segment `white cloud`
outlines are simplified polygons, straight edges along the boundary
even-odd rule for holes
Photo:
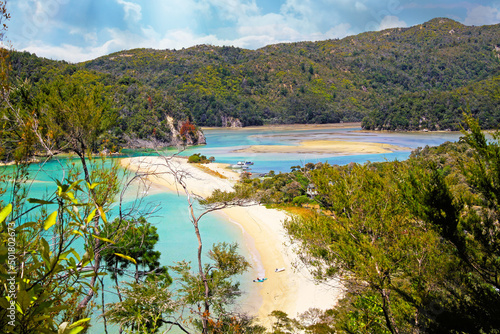
[[[496,24],[500,23],[500,13],[499,9],[491,7],[483,6],[477,6],[467,11],[467,16],[464,21],[464,25],[487,25]]]
[[[124,18],[126,21],[130,20],[135,23],[136,22],[140,21],[142,18],[142,7],[138,4],[135,3],[122,0],[116,0],[118,4],[122,5],[125,13]]]
[[[246,1],[236,0],[205,0],[201,2],[216,7],[219,12],[220,10],[220,16],[224,17],[225,19],[238,20],[238,18],[257,14],[259,11],[259,9],[255,1],[255,0]]]
[[[401,20],[396,16],[391,16],[389,15],[384,17],[380,23],[378,30],[382,30],[387,29],[401,27],[405,27],[407,26],[406,22],[405,22]]]
[[[358,11],[366,11],[368,10],[367,6],[362,3],[361,4],[358,0],[355,4],[355,9]]]
[[[134,0],[114,0],[123,9],[124,15],[115,11],[114,15],[127,22],[129,26],[123,30],[107,25],[107,21],[94,25],[82,26],[73,22],[68,22],[58,26],[57,31],[61,36],[61,42],[57,44],[43,38],[42,34],[37,34],[17,45],[19,49],[35,52],[40,56],[55,59],[63,59],[73,62],[85,61],[117,51],[142,47],[160,49],[178,49],[199,44],[232,45],[244,48],[257,49],[270,44],[308,40],[312,41],[346,37],[352,26],[335,17],[332,12],[321,7],[329,0],[322,0],[322,5],[314,0],[286,0],[277,13],[263,13],[254,0],[149,0],[147,4]],[[364,0],[350,0],[353,7],[357,1],[356,9],[363,10]],[[218,25],[211,26],[215,20],[224,20]],[[334,0],[338,3],[347,0]],[[147,20],[148,24],[141,24]]]
[[[94,59],[110,52],[109,45],[113,43],[110,41],[99,47],[93,48],[85,48],[67,44],[63,44],[59,46],[48,45],[40,41],[35,41],[20,51],[29,51],[30,53],[34,53],[40,57],[58,60],[64,60],[75,63],[87,60]]]
[[[97,32],[95,31],[91,31],[85,30],[79,27],[69,27],[68,30],[70,35],[81,36],[85,42],[90,43],[96,43],[98,40]]]

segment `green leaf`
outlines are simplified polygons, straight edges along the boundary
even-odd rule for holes
[[[25,223],[15,228],[16,231],[19,232],[27,228],[29,228],[38,224],[34,222],[28,222],[26,223]]]
[[[92,249],[93,248],[88,248],[87,250],[82,257],[82,266],[86,265],[89,262],[94,258],[94,253]]]
[[[73,249],[71,249],[71,253],[76,257],[78,261],[81,261],[81,259],[78,253]]]
[[[80,332],[85,328],[81,326],[73,328],[68,332],[65,333],[69,334],[76,334]]]
[[[54,211],[53,213],[48,216],[44,223],[44,229],[47,230],[56,223],[57,213],[58,215],[57,211]]]
[[[117,253],[113,253],[117,256],[121,257],[134,263],[135,264],[137,264],[136,260],[129,256],[127,256],[123,254]]]
[[[55,203],[51,201],[41,200],[42,199],[29,198],[27,201],[32,204],[55,204]]]
[[[66,196],[75,204],[77,204],[78,203],[74,196],[74,194],[70,192],[66,192]]]
[[[84,180],[78,180],[74,182],[67,188],[66,192],[67,192],[73,189],[73,188],[77,188],[78,189],[76,186]]]
[[[12,211],[12,204],[8,204],[0,213],[0,223],[2,223]]]
[[[43,238],[41,238],[40,243],[41,241],[40,248],[40,254],[44,262],[46,263],[47,267],[50,267],[50,247],[47,241]]]
[[[115,242],[109,239],[102,237],[92,234],[93,237],[102,241],[108,242],[114,244],[115,244]]]

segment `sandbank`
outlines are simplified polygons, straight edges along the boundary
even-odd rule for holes
[[[362,142],[335,140],[309,140],[305,141],[301,141],[298,145],[255,145],[245,148],[236,150],[233,152],[242,153],[294,153],[301,154],[305,153],[334,154],[350,155],[367,154],[376,154],[391,153],[395,151],[403,151],[410,150],[410,148],[387,144],[366,142]]]
[[[273,209],[268,209],[261,205],[254,205],[245,207],[235,207],[222,210],[221,214],[230,221],[241,226],[244,232],[246,247],[257,254],[250,259],[255,277],[268,277],[263,283],[253,283],[244,310],[258,317],[258,322],[269,328],[271,324],[270,313],[275,310],[280,310],[287,313],[291,317],[295,317],[313,307],[323,309],[327,309],[334,306],[342,294],[342,290],[337,282],[331,281],[326,284],[316,284],[308,270],[299,264],[298,257],[293,251],[294,246],[290,244],[282,224],[288,216],[285,212]],[[186,159],[174,158],[168,161],[175,170],[190,173],[185,179],[188,190],[192,193],[205,197],[209,195],[214,189],[231,190],[239,177],[239,174],[227,169],[227,165],[214,163],[205,165],[203,169],[209,168],[215,173],[208,173],[188,163]],[[150,173],[148,177],[151,182],[164,186],[170,190],[182,192],[182,188],[176,185],[173,177],[168,171],[161,157],[139,157],[121,159],[121,165],[134,171]],[[286,268],[280,272],[275,272],[275,268]],[[255,294],[259,294],[261,298],[255,298]]]

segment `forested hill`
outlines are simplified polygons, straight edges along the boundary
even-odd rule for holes
[[[162,50],[140,49],[119,52],[84,63],[66,66],[65,71],[87,70],[114,78],[130,99],[137,99],[145,89],[155,91],[162,97],[171,99],[187,111],[198,125],[215,126],[238,125],[240,121],[243,126],[276,123],[320,123],[363,120],[363,126],[368,129],[413,130],[458,129],[462,113],[468,105],[473,113],[478,116],[484,128],[497,127],[500,119],[500,94],[499,90],[500,70],[500,25],[484,26],[466,26],[449,19],[437,18],[423,24],[408,28],[398,28],[364,33],[339,40],[291,43],[272,45],[256,50],[202,45],[180,50]],[[131,112],[140,113],[144,110],[140,105]]]

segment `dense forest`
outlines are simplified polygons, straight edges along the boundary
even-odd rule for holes
[[[57,76],[81,78],[85,82],[97,82],[107,87],[107,92],[119,112],[117,136],[124,134],[136,138],[147,138],[154,131],[159,140],[168,139],[169,133],[163,125],[166,114],[183,121],[187,119],[199,126],[242,126],[283,123],[331,123],[363,120],[364,129],[411,130],[457,130],[463,113],[468,107],[484,128],[496,128],[500,117],[500,95],[498,82],[500,74],[500,25],[484,26],[466,26],[450,19],[438,18],[410,28],[397,28],[376,32],[368,32],[338,40],[276,44],[256,50],[202,45],[180,50],[137,49],[119,52],[83,63],[70,64],[42,59],[30,54],[13,52],[11,58],[14,76],[36,84]]]
[[[163,91],[140,84],[135,79],[128,77],[118,77],[82,68],[62,62],[51,61],[28,53],[10,52],[8,59],[10,64],[9,83],[13,88],[9,94],[9,105],[11,109],[18,109],[36,113],[43,135],[47,135],[56,120],[69,110],[75,108],[69,101],[91,93],[105,111],[103,121],[107,122],[106,131],[102,132],[92,148],[95,151],[99,150],[116,151],[123,147],[146,148],[181,145],[205,144],[205,137],[195,124],[191,112],[178,101]],[[4,134],[7,138],[13,134],[9,126],[12,122],[11,117],[4,116],[2,120]],[[59,115],[48,113],[57,105],[59,110]],[[0,157],[4,160],[12,160],[12,157]],[[9,141],[14,143],[15,139]]]

